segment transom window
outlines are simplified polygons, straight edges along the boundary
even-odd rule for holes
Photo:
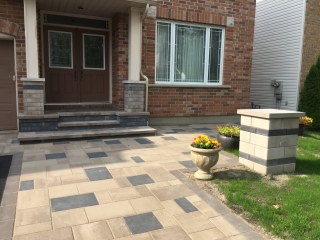
[[[181,84],[204,84],[221,85],[222,81],[223,43],[224,28],[195,25],[190,25],[172,22],[158,21],[157,26],[156,66],[156,83]]]

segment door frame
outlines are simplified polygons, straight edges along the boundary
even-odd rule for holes
[[[14,65],[15,81],[15,85],[16,103],[16,112],[17,120],[16,118],[17,124],[17,129],[13,130],[8,130],[11,131],[18,131],[19,129],[19,108],[18,103],[19,105],[18,98],[18,85],[17,66],[16,61],[17,63],[16,56],[16,39],[14,36],[3,33],[0,33],[0,40],[4,40],[13,41],[14,47]],[[0,131],[1,132],[7,132],[5,131]]]
[[[43,26],[53,26],[69,28],[71,27],[90,30],[97,31],[104,31],[109,32],[109,56],[105,56],[105,57],[109,57],[109,101],[106,103],[102,103],[105,104],[112,104],[113,99],[112,98],[112,65],[112,19],[110,18],[106,18],[90,16],[85,15],[73,14],[57,12],[40,10],[40,16],[41,30],[40,28],[41,34],[41,67],[43,76],[45,76],[45,68],[44,47],[44,35]],[[44,23],[44,14],[54,14],[56,15],[67,16],[85,18],[90,19],[103,20],[108,22],[108,29],[100,29],[87,27],[83,27],[66,25],[58,24]],[[87,103],[83,102],[85,103],[81,103],[81,105],[92,105],[92,103]],[[46,104],[46,99],[45,92],[44,90],[44,100]]]

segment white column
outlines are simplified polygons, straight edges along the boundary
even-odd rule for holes
[[[128,58],[129,65],[128,80],[136,80],[136,81],[140,80],[140,76],[141,56],[141,30],[140,9],[138,8],[131,7],[129,11],[129,60]]]
[[[37,21],[36,4],[36,0],[24,0],[24,13],[25,33],[25,37],[26,45],[25,43],[26,51],[26,58],[27,74],[27,78],[37,78],[39,77],[38,66],[38,55],[37,32]]]

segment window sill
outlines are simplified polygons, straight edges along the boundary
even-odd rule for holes
[[[232,87],[229,85],[208,85],[186,84],[148,84],[149,87],[160,87],[177,88],[218,88],[225,89],[229,89]]]

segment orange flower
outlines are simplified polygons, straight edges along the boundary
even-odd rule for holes
[[[194,143],[196,142],[192,142],[192,145],[196,144]]]

